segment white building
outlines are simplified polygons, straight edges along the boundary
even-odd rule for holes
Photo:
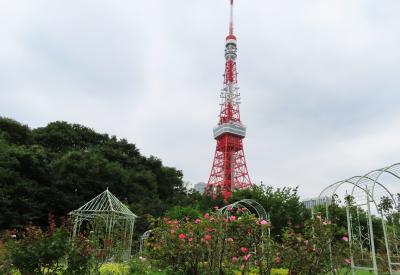
[[[199,182],[194,185],[194,190],[195,190],[200,193],[202,193],[200,194],[204,193],[206,187],[206,183],[202,182]]]
[[[328,206],[331,202],[331,198],[327,197],[319,197],[317,198],[307,199],[302,201],[302,202],[307,209],[311,209],[318,205],[324,205],[328,204]]]

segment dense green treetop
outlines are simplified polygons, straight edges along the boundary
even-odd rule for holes
[[[77,208],[107,188],[124,202],[131,206],[132,211],[139,215],[146,213],[158,216],[164,212],[175,199],[184,193],[182,177],[182,172],[170,167],[165,167],[160,160],[155,157],[143,157],[134,144],[130,144],[124,139],[118,139],[114,136],[110,137],[106,134],[100,134],[89,128],[76,124],[70,124],[66,122],[53,122],[44,127],[31,130],[29,127],[7,118],[0,118],[0,214],[0,228],[19,227],[31,222],[35,224],[43,225],[47,223],[47,217],[49,213],[53,213],[57,216],[66,216],[69,211]]]

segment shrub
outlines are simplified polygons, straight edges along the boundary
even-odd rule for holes
[[[9,239],[4,247],[0,246],[0,274],[11,274],[11,265],[23,275],[28,274],[94,274],[98,273],[100,254],[99,256],[98,241],[91,240],[80,234],[75,240],[69,242],[70,233],[66,227],[62,227],[56,228],[54,223],[51,222],[47,232],[36,226],[27,226],[21,233],[18,240],[13,239]]]
[[[187,217],[193,219],[194,219],[201,215],[200,211],[194,208],[190,207],[174,206],[174,207],[167,211],[166,216],[171,219],[179,219],[177,220],[183,219]]]
[[[266,231],[270,223],[266,221],[261,223],[252,215],[243,209],[233,210],[232,211],[226,216],[216,213],[208,214],[207,212],[203,217],[191,218],[187,217],[181,220],[165,218],[159,222],[159,227],[153,230],[152,235],[149,239],[147,254],[151,259],[155,260],[155,264],[163,269],[170,268],[172,273],[179,274],[228,274],[235,269],[245,272],[249,269],[252,264],[259,268],[259,272],[263,273],[266,267],[264,254],[263,251],[269,249],[262,247],[264,243],[270,244],[270,242],[263,242],[267,236]]]
[[[147,260],[147,258],[140,256],[140,257],[132,259],[129,264],[129,274],[132,275],[164,275],[171,274],[172,270],[168,267],[167,267],[162,270],[155,267],[151,265],[150,261]]]
[[[6,246],[3,241],[0,241],[0,274],[7,274],[7,275],[12,273],[12,265],[8,250]]]
[[[67,267],[64,272],[66,274],[94,274],[98,273],[100,262],[98,252],[99,254],[98,244],[93,240],[91,240],[82,235],[78,235],[75,240],[71,243],[66,262]]]
[[[328,274],[333,268],[340,270],[344,263],[345,256],[348,252],[348,244],[343,241],[335,241],[336,225],[329,220],[323,220],[320,215],[317,215],[315,219],[307,221],[304,234],[295,232],[292,228],[288,228],[284,234],[284,241],[280,247],[279,260],[283,262],[283,266],[288,267],[291,272],[295,274]],[[332,248],[332,256],[330,253],[330,248]],[[331,255],[332,257],[332,266],[331,263]]]
[[[63,262],[68,252],[69,244],[66,240],[68,239],[68,231],[64,228],[59,228],[50,234],[43,232],[40,228],[33,226],[29,226],[25,228],[25,232],[23,238],[17,241],[8,241],[7,246],[11,263],[20,271],[22,275],[27,274],[52,274],[63,271]]]
[[[101,275],[119,275],[128,274],[129,268],[130,267],[126,264],[120,263],[106,263],[102,265],[101,266],[99,270],[99,271]]]
[[[289,274],[289,270],[287,269],[279,268],[281,269],[271,269],[271,275],[287,275]]]

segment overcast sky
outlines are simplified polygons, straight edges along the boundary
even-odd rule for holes
[[[217,124],[219,96],[224,68],[224,39],[228,31],[229,0],[188,0],[102,1],[66,0],[62,1],[0,0],[0,115],[13,118],[32,127],[41,127],[52,121],[61,120],[83,124],[100,132],[118,136],[136,144],[143,154],[159,156],[165,164],[183,170],[186,182],[208,181],[215,147],[211,129]],[[400,161],[400,28],[400,1],[348,0],[236,0],[235,25],[238,38],[238,60],[239,84],[242,97],[241,116],[247,127],[247,136],[244,143],[248,167],[253,182],[277,186],[300,186],[300,195],[313,198],[328,184]]]

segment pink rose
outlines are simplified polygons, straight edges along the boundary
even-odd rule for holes
[[[229,217],[229,221],[232,222],[236,220],[236,217],[232,215],[232,216]]]
[[[205,219],[209,219],[209,217],[210,217],[208,213],[207,212],[204,216]]]
[[[351,260],[349,258],[345,258],[344,261],[345,263],[349,265],[350,263],[351,265]]]
[[[343,241],[348,242],[349,240],[350,239],[346,236],[343,236],[342,239]]]
[[[234,255],[231,259],[232,264],[233,263],[236,263],[238,260],[239,259],[235,256]]]
[[[194,238],[189,238],[188,240],[190,243],[193,239]]]
[[[241,247],[240,250],[242,253],[247,253],[248,251],[248,249],[244,247]]]
[[[228,239],[227,237],[227,242],[233,242],[233,238],[229,237]]]
[[[204,236],[204,238],[206,241],[210,241],[212,238],[212,236],[208,234]]]
[[[268,225],[269,222],[265,220],[261,220],[260,223],[262,225]]]
[[[216,210],[220,209],[219,208],[219,206],[214,206],[213,208]]]
[[[195,224],[197,224],[201,223],[201,220],[197,218],[195,221]]]
[[[250,254],[246,254],[248,255],[243,256],[243,260],[245,261],[249,261],[247,260],[249,259],[251,255]]]
[[[186,235],[182,233],[180,234],[179,235],[179,239],[184,240],[186,237]]]

